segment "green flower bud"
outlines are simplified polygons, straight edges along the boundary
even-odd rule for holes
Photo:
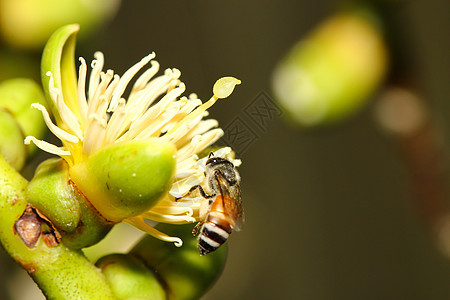
[[[45,106],[45,99],[42,91],[39,85],[32,80],[24,78],[17,78],[15,79],[11,79],[0,83],[0,107],[9,111],[20,125],[22,131],[25,136],[32,135],[38,138],[43,138],[47,132],[47,128],[41,114],[38,110],[32,109],[30,107],[32,103],[39,103]]]
[[[78,200],[82,197],[76,194],[73,189],[68,183],[68,172],[67,164],[61,159],[49,159],[41,163],[36,170],[34,177],[30,182],[27,189],[27,196],[30,203],[42,213],[50,219],[56,228],[66,232],[73,232],[76,228],[80,220],[81,214]]]
[[[20,170],[23,166],[26,159],[26,151],[25,146],[23,143],[23,135],[20,129],[19,125],[14,118],[10,113],[0,108],[0,154],[3,155],[7,162],[11,164],[16,170]]]
[[[109,283],[113,292],[118,299],[152,299],[156,300],[161,299],[166,299],[166,293],[154,273],[141,261],[135,257],[125,254],[112,254],[99,259],[96,264],[99,267]]]
[[[294,46],[287,56],[276,68],[273,79],[273,89],[277,99],[294,121],[304,126],[311,126],[322,125],[341,120],[355,112],[365,103],[381,82],[385,74],[387,67],[388,55],[377,18],[372,11],[361,9],[339,14],[330,18],[307,37]]]
[[[60,159],[49,159],[41,164],[37,169],[34,177],[30,182],[27,189],[27,193],[28,201],[44,215],[49,219],[61,235],[63,243],[70,248],[78,249],[90,246],[101,240],[108,232],[113,225],[101,218],[96,212],[72,186],[69,182],[68,167],[64,160]]]
[[[116,144],[106,147],[91,155],[82,162],[70,168],[70,176],[77,187],[104,218],[114,222],[119,222],[126,218],[138,215],[152,208],[169,189],[176,163],[175,156],[176,150],[173,144],[155,139],[135,140]]]
[[[18,48],[35,50],[41,48],[53,31],[59,27],[69,23],[78,23],[82,25],[86,34],[94,31],[103,24],[111,19],[115,14],[120,4],[120,0],[67,0],[63,1],[45,0],[0,0],[0,32],[3,38],[8,44]]]
[[[37,147],[26,147],[23,143],[24,136],[31,135],[41,138],[45,135],[47,128],[43,120],[41,115],[38,111],[30,109],[31,104],[36,102],[44,104],[44,96],[37,83],[31,80],[23,78],[18,78],[5,81],[0,84],[0,151],[11,164],[18,170],[22,169],[27,157],[27,148],[30,155]]]
[[[149,236],[142,239],[133,249],[130,253],[141,259],[156,272],[168,287],[169,299],[198,299],[210,288],[220,275],[225,265],[227,250],[226,245],[222,246],[216,251],[204,256],[200,256],[197,246],[197,240],[191,233],[193,225],[175,225],[159,224],[157,229],[174,236],[180,236],[184,242],[183,246],[179,248],[170,243],[164,242]]]

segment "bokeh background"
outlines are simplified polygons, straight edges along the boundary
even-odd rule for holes
[[[210,97],[214,81],[225,75],[235,76],[243,82],[228,99],[214,106],[210,113],[225,127],[239,117],[258,136],[241,155],[243,163],[240,169],[246,218],[245,230],[232,235],[229,241],[229,258],[222,276],[204,299],[450,299],[450,256],[439,250],[414,201],[412,182],[396,139],[384,133],[374,118],[377,93],[372,94],[369,102],[359,113],[335,125],[317,129],[301,129],[279,117],[273,118],[262,130],[245,115],[244,108],[263,92],[276,102],[271,87],[271,79],[274,68],[294,44],[339,8],[339,1],[289,0],[273,1],[161,1],[136,0],[123,2],[115,18],[93,37],[79,44],[76,54],[90,60],[97,49],[105,54],[105,65],[120,74],[146,54],[155,51],[162,68],[175,67],[182,71],[182,80],[187,84],[187,93],[196,92],[202,100]],[[448,0],[392,1],[389,18],[394,26],[392,32],[398,50],[416,89],[420,92],[439,129],[443,149],[441,162],[449,184],[450,130],[449,41],[450,25]],[[9,267],[1,267],[2,276],[9,276]]]

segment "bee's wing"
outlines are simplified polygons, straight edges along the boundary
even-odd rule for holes
[[[236,222],[233,230],[240,231],[245,221],[244,211],[243,208],[240,188],[238,184],[237,184],[229,188],[229,197],[226,197],[225,206],[226,211]]]
[[[244,214],[242,202],[241,195],[240,187],[238,183],[231,185],[229,183],[223,176],[221,173],[216,173],[215,177],[219,186],[224,209],[226,213],[234,223],[232,227],[233,230],[240,231],[243,225],[244,221]]]

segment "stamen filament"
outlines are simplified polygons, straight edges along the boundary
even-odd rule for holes
[[[135,93],[143,89],[146,85],[156,74],[159,70],[159,63],[156,61],[151,61],[151,68],[150,68],[143,73],[136,81],[130,94],[129,100],[131,101],[132,100]]]
[[[153,227],[145,223],[144,219],[140,217],[136,217],[128,219],[124,221],[147,233],[154,237],[167,242],[173,242],[175,246],[180,247],[181,247],[183,243],[181,239],[177,237],[171,237],[159,231]]]
[[[99,84],[100,80],[100,74],[103,68],[104,62],[104,57],[102,52],[97,51],[94,54],[95,61],[94,59],[91,64],[92,70],[90,77],[89,86],[89,98],[91,102],[92,100],[95,92]]]
[[[199,107],[184,118],[174,127],[166,134],[170,135],[173,134],[176,130],[184,124],[194,119],[199,116],[214,104],[219,98],[212,96],[208,101],[200,106]]]
[[[86,128],[87,122],[86,118],[87,114],[88,106],[86,98],[86,85],[87,67],[84,58],[80,57],[79,60],[81,64],[80,63],[79,71],[78,86],[77,90],[78,100],[80,115],[80,123],[83,130],[87,129]]]
[[[74,143],[78,143],[78,139],[76,136],[72,135],[65,131],[60,128],[54,124],[53,123],[45,107],[38,103],[34,103],[30,105],[32,106],[30,107],[40,110],[44,118],[44,120],[47,126],[50,130],[56,136],[62,141],[65,142],[63,141]]]
[[[149,219],[159,222],[165,223],[178,224],[183,224],[191,222],[191,223],[196,221],[196,219],[192,217],[187,215],[183,215],[179,216],[177,215],[168,215],[157,213],[152,210],[142,214],[143,217]]]
[[[156,56],[154,52],[141,59],[141,61],[137,63],[125,72],[119,82],[115,90],[115,92],[111,100],[111,108],[113,111],[116,105],[117,105],[118,101],[122,96],[128,84],[136,73],[145,65]]]
[[[49,153],[60,156],[69,156],[71,153],[63,148],[58,147],[45,141],[39,140],[32,136],[27,136],[24,141],[24,143],[28,145],[31,141],[39,148]]]

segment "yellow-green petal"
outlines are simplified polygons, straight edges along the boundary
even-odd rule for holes
[[[61,90],[65,102],[72,112],[79,116],[79,111],[77,99],[77,76],[74,57],[76,41],[76,36],[80,27],[78,24],[71,24],[60,28],[51,35],[44,49],[41,62],[41,78],[47,102],[56,120],[57,125],[62,126],[61,118],[56,107],[50,97],[49,90],[49,83],[50,79],[47,72],[51,72],[54,82],[55,87]]]

